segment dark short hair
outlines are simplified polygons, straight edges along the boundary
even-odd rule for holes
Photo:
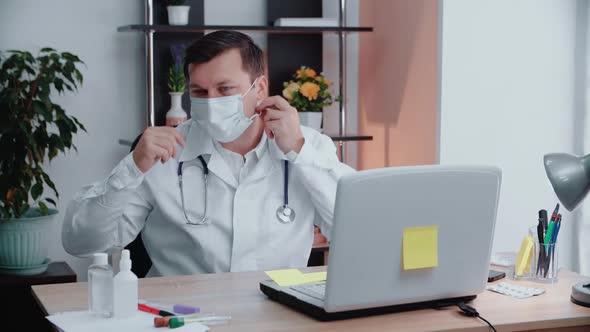
[[[239,49],[241,56],[243,69],[248,72],[252,81],[257,77],[264,73],[264,65],[263,52],[253,41],[249,36],[238,31],[224,30],[220,30],[205,35],[192,44],[186,51],[184,62],[184,69],[187,78],[188,76],[188,68],[189,64],[201,64],[209,61],[224,52],[233,49]]]

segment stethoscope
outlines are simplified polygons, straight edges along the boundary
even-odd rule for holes
[[[193,225],[204,225],[209,223],[207,216],[207,181],[209,172],[207,163],[202,156],[197,156],[203,168],[204,183],[205,185],[204,209],[203,216],[200,221],[194,221],[189,218],[185,208],[185,204],[183,188],[182,174],[184,162],[179,162],[178,169],[178,175],[182,209],[185,218],[188,224]],[[276,213],[278,220],[284,223],[289,223],[295,221],[296,214],[292,207],[289,206],[288,201],[288,188],[289,184],[288,180],[289,174],[289,165],[287,159],[284,162],[284,197],[283,204],[278,207]]]

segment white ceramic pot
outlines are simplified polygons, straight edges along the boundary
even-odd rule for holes
[[[189,20],[189,14],[190,6],[167,6],[168,15],[168,19],[169,25],[187,25]]]
[[[312,128],[320,132],[321,132],[321,128],[323,112],[298,112],[301,125]]]
[[[31,210],[22,217],[17,219],[0,220],[0,274],[27,275],[33,275],[42,273],[47,269],[49,261],[47,257],[48,245],[48,234],[58,210],[50,209],[49,215],[41,216],[36,212]]]
[[[170,92],[171,100],[171,106],[170,110],[166,114],[166,126],[170,126],[174,127],[186,121],[187,119],[187,114],[182,107],[182,95],[185,93],[179,92]]]

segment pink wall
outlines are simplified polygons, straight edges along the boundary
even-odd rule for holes
[[[437,109],[438,91],[437,50],[438,38],[438,1],[426,0],[371,0],[360,2],[360,18],[361,26],[373,26],[375,31],[360,34],[359,60],[359,133],[373,135],[374,140],[359,143],[358,159],[358,169],[365,169],[390,166],[432,164],[436,162],[437,131],[438,123]]]

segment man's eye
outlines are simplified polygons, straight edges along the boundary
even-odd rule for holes
[[[199,96],[206,95],[206,91],[204,90],[194,90],[193,89],[192,94]]]
[[[232,87],[224,86],[220,88],[222,92],[227,92],[232,90],[234,88]]]

